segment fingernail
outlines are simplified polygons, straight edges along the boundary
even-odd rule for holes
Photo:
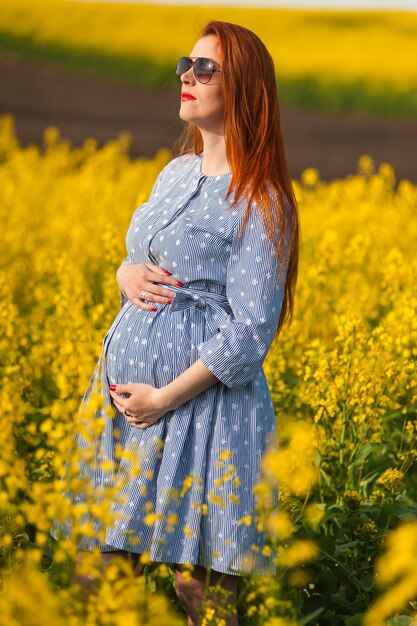
[[[117,390],[116,389],[116,385],[113,384],[109,386],[109,389],[113,391]]]
[[[181,287],[184,286],[182,282],[178,281],[177,280],[176,285]]]
[[[163,270],[164,274],[167,275],[171,275],[171,272]]]
[[[167,300],[167,304],[171,304],[172,302],[171,298],[170,300]]]
[[[151,307],[151,309],[149,310],[155,311],[159,310],[156,308],[158,307]]]

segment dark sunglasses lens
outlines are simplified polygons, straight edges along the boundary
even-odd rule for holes
[[[191,60],[187,57],[181,57],[177,63],[176,72],[177,77],[179,80],[182,75],[183,74],[189,70],[192,65]]]
[[[213,74],[214,67],[212,61],[206,58],[198,58],[194,64],[194,72],[196,77],[200,82],[205,83],[209,82]]]

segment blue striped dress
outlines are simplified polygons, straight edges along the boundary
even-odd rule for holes
[[[240,238],[236,237],[246,206],[242,203],[230,208],[231,198],[225,199],[232,175],[206,176],[201,171],[202,155],[189,154],[173,159],[159,174],[148,201],[135,209],[127,235],[127,263],[135,264],[152,262],[169,271],[184,287],[168,287],[176,292],[172,305],[156,304],[157,312],[139,309],[122,296],[121,309],[104,338],[102,352],[83,399],[84,406],[95,389],[100,389],[108,406],[113,403],[106,387],[110,384],[144,382],[159,388],[171,382],[200,358],[204,364],[219,380],[214,386],[166,414],[153,425],[144,429],[133,428],[119,411],[105,421],[104,431],[96,438],[96,458],[115,462],[112,471],[85,463],[81,469],[97,492],[96,501],[102,499],[107,484],[120,480],[121,501],[113,502],[111,508],[116,515],[114,523],[105,529],[105,539],[83,536],[78,546],[82,550],[127,550],[140,553],[147,552],[151,561],[182,564],[191,563],[229,574],[275,574],[274,546],[270,555],[265,549],[265,536],[255,520],[257,497],[253,490],[260,476],[260,459],[268,446],[278,447],[277,432],[272,400],[262,365],[277,327],[284,295],[286,268],[281,282],[276,279],[277,261],[255,205]],[[57,522],[50,532],[56,539],[71,533],[71,525]],[[130,460],[118,452],[119,446],[140,461],[140,472],[131,471]],[[83,501],[82,493],[72,494],[74,507]],[[75,443],[81,450],[85,443],[80,435],[74,435]],[[274,505],[278,505],[278,490],[274,490]],[[153,523],[149,523],[149,512],[154,514]],[[95,521],[97,533],[101,525]]]

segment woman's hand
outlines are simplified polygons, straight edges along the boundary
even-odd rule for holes
[[[168,285],[184,286],[180,282],[168,275],[165,270],[156,265],[149,263],[134,264],[122,263],[118,269],[116,275],[117,282],[121,291],[126,297],[130,301],[139,308],[146,310],[155,310],[153,303],[170,304],[176,292],[154,284],[156,282],[166,283]],[[145,299],[151,303],[141,301],[141,292],[146,291]]]
[[[136,383],[132,384],[119,384],[110,386],[109,391],[113,399],[114,404],[120,412],[124,414],[131,426],[141,429],[145,429],[152,425],[168,412],[169,408],[165,404],[161,390],[149,384],[141,383]],[[131,394],[129,398],[125,398],[118,394]]]

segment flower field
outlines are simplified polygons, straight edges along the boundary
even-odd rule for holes
[[[219,7],[167,6],[134,3],[84,2],[60,0],[3,0],[0,15],[0,47],[33,58],[61,63],[79,71],[96,72],[136,81],[145,86],[160,88],[175,81],[174,68],[179,57],[190,52],[203,25],[212,18],[237,23],[250,28],[261,37],[274,59],[281,99],[285,104],[329,110],[348,110],[415,115],[417,111],[417,14],[404,11],[348,11],[236,8]]]
[[[318,171],[310,168],[294,183],[301,219],[301,252],[294,321],[283,332],[264,364],[276,409],[281,448],[264,456],[256,523],[269,532],[271,545],[277,545],[278,577],[241,580],[238,610],[241,625],[293,626],[306,624],[332,626],[401,626],[417,620],[417,477],[417,257],[417,187],[406,180],[397,181],[389,163],[374,171],[372,158],[362,155],[357,175],[323,184]],[[135,578],[129,563],[124,563],[125,577],[118,579],[115,567],[109,567],[86,600],[70,579],[77,535],[92,531],[82,523],[81,513],[68,510],[59,481],[81,398],[98,357],[103,337],[118,310],[120,300],[114,273],[125,256],[125,234],[134,208],[146,199],[158,173],[171,155],[162,149],[154,160],[131,160],[127,153],[129,137],[124,135],[99,150],[91,138],[79,149],[60,139],[58,129],[47,129],[42,147],[18,145],[11,116],[0,117],[0,210],[3,242],[0,261],[0,388],[1,404],[0,517],[1,613],[4,626],[64,625],[115,626],[187,624],[173,589],[174,573],[170,566],[146,562],[145,577]],[[75,524],[73,538],[56,542],[49,535],[51,521],[72,514]],[[267,508],[271,487],[280,485],[281,503],[278,511]],[[208,607],[204,623],[226,626],[226,616],[213,617]],[[224,455],[224,480],[230,480],[234,460]],[[95,515],[105,522],[110,513],[88,502]],[[98,568],[98,556],[92,552],[89,568]]]

